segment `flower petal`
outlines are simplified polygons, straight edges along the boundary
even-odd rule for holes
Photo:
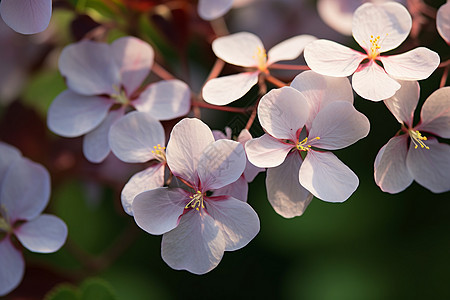
[[[447,1],[447,3],[443,5],[438,9],[436,19],[436,24],[438,32],[447,43],[450,44],[450,2]]]
[[[303,163],[300,168],[299,175],[300,184],[308,190],[315,196],[323,201],[332,202],[342,202],[348,199],[358,186],[359,182],[358,177],[343,163],[331,152],[327,152],[309,151]]]
[[[162,258],[170,267],[176,270],[187,270],[192,273],[200,275],[209,272],[217,266],[222,258],[225,249],[226,243],[220,227],[211,216],[204,211],[198,212],[192,209],[181,217],[179,225],[171,231],[163,235],[162,244]]]
[[[48,203],[50,195],[50,176],[48,172],[42,165],[33,162],[25,158],[14,160],[9,168],[0,188],[0,203],[7,213],[9,218],[10,224],[14,224],[16,220],[31,220],[38,216],[44,209]]]
[[[244,172],[244,177],[247,182],[252,182],[257,175],[258,173],[266,171],[264,170],[266,169],[254,166],[247,158],[246,166]],[[240,133],[237,139],[237,141],[243,145],[245,148],[245,143],[250,140],[252,139],[252,135],[250,133],[247,129],[243,129]],[[232,196],[236,198],[238,197]]]
[[[247,245],[258,233],[260,229],[260,222],[258,216],[251,206],[244,202],[232,197],[226,197],[228,198],[215,201],[213,198],[205,198],[207,212],[212,216],[216,223],[220,228],[225,241],[225,251],[235,251]]]
[[[150,72],[154,59],[154,49],[147,43],[134,37],[128,36],[127,37],[123,37],[116,40],[110,46],[117,66],[121,75],[121,81],[128,95],[132,95],[141,84]]]
[[[198,13],[201,18],[205,20],[210,21],[218,18],[222,16],[228,12],[232,7],[233,3],[233,0],[199,0],[198,7]]]
[[[350,82],[347,78],[324,76],[326,75],[321,75],[313,71],[305,71],[295,77],[290,86],[301,92],[305,97],[309,105],[309,114],[308,119],[306,122],[306,128],[310,129],[314,118],[316,117],[317,113],[327,105],[335,101],[346,101],[353,104],[353,91]]]
[[[109,109],[113,104],[113,100],[101,97],[79,95],[69,90],[65,90],[55,98],[49,108],[47,118],[47,124],[50,130],[61,136],[68,137],[75,137],[80,136],[92,130],[100,124],[105,118]]]
[[[244,176],[240,176],[236,181],[221,188],[214,190],[212,196],[230,196],[244,202],[247,202],[248,190],[248,184]]]
[[[438,136],[445,138],[450,138],[450,87],[444,87],[437,90],[430,95],[423,105],[421,112],[421,124],[417,126],[417,129],[425,131],[430,132]]]
[[[361,62],[366,56],[363,54],[340,44],[327,40],[319,40],[309,43],[305,48],[304,53],[304,57],[307,64],[312,70],[320,74],[329,76],[340,77],[347,77],[355,72]]]
[[[293,60],[300,56],[304,49],[306,45],[313,41],[318,39],[316,37],[309,35],[299,35],[288,39],[278,44],[271,48],[267,54],[268,59],[267,62],[268,65],[280,61]]]
[[[173,127],[166,151],[166,156],[168,165],[173,174],[182,178],[188,182],[197,185],[198,183],[197,166],[201,156],[208,145],[214,142],[214,138],[211,131],[207,125],[198,119],[185,118],[179,122]]]
[[[352,33],[352,23],[353,13],[362,1],[344,0],[337,1],[335,0],[318,0],[317,3],[317,10],[322,20],[330,27],[343,35],[350,36]]]
[[[35,34],[44,31],[48,26],[51,18],[52,10],[52,4],[51,0],[4,0],[0,2],[0,13],[2,18],[6,24],[16,31],[23,34]]]
[[[82,95],[89,95],[112,94],[117,92],[114,88],[114,84],[118,89],[120,86],[120,74],[119,69],[115,62],[112,50],[108,44],[90,41],[85,40],[65,47],[61,53],[58,64],[60,72],[66,79],[67,86],[73,91]]]
[[[401,192],[405,189],[412,183],[413,179],[408,170],[406,164],[408,135],[402,135],[391,138],[380,150],[377,155],[374,165],[374,175],[375,181],[382,191],[387,192],[392,194]]]
[[[246,159],[244,147],[239,143],[234,141],[222,139],[214,142],[204,149],[203,153],[200,158],[198,164],[198,174],[202,187],[203,191],[214,190],[225,186],[237,180],[241,176],[245,169]]]
[[[125,109],[121,108],[116,110],[110,111],[107,116],[100,125],[93,130],[86,134],[83,139],[83,152],[88,161],[95,163],[100,163],[107,157],[110,152],[109,138],[108,138],[110,129],[113,124],[122,117]]]
[[[281,139],[288,139],[293,141],[297,141],[297,132],[303,128],[308,117],[309,111],[308,104],[304,96],[295,89],[290,87],[284,87],[277,89],[273,89],[263,96],[258,106],[258,117],[261,125],[267,133],[276,138]]]
[[[179,80],[164,80],[150,85],[140,94],[139,98],[133,101],[132,105],[139,111],[147,112],[148,113],[158,120],[169,120],[186,115],[189,111],[191,105],[190,101],[191,93],[187,84]]]
[[[312,139],[310,145],[323,149],[332,150],[341,149],[346,147],[367,136],[370,129],[370,123],[366,116],[355,109],[351,103],[343,101],[337,101],[329,104],[319,112],[313,122],[308,137]],[[317,137],[321,138],[317,140],[312,140]]]
[[[165,164],[158,163],[149,167],[143,171],[137,173],[131,177],[122,190],[121,195],[121,202],[124,209],[127,214],[133,215],[132,204],[136,196],[141,193],[150,190],[160,187],[164,186],[164,180]]]
[[[66,240],[68,232],[67,225],[59,218],[53,215],[43,214],[36,218],[23,224],[14,231],[21,244],[31,251],[41,253],[54,253],[62,247]]]
[[[291,218],[302,215],[314,196],[300,184],[298,175],[302,160],[297,150],[287,156],[284,162],[279,166],[267,169],[266,186],[268,199],[274,210],[280,215],[286,218]]]
[[[396,92],[394,96],[383,101],[385,104],[400,124],[404,124],[411,128],[412,128],[415,108],[416,109],[420,94],[420,87],[417,81],[400,81],[401,88]]]
[[[179,221],[179,217],[182,215],[189,198],[188,194],[182,190],[163,187],[150,190],[141,193],[137,195],[132,203],[132,211],[134,215],[134,218],[138,226],[147,232],[154,235],[161,235],[177,227]]]
[[[109,134],[109,143],[114,154],[121,160],[128,163],[145,162],[156,158],[152,152],[156,146],[161,144],[162,148],[165,144],[165,138],[164,129],[160,122],[147,113],[134,111],[126,115],[112,125]]]
[[[366,99],[374,101],[380,101],[388,98],[393,96],[397,90],[401,87],[399,83],[395,80],[390,77],[383,69],[374,62],[370,60],[370,62],[362,66],[356,71],[352,77],[352,84],[353,88],[357,94]]]
[[[0,241],[0,296],[4,296],[16,288],[20,283],[23,277],[25,270],[25,263],[21,252],[14,247],[9,238],[5,238]]]
[[[22,156],[20,151],[16,148],[8,144],[4,143],[0,141],[0,187],[1,185],[3,180],[7,173],[7,170],[16,159],[20,159]]]
[[[257,60],[256,58],[258,53],[265,49],[259,37],[249,32],[241,32],[233,34],[215,39],[212,44],[212,49],[216,56],[228,63],[245,67],[254,67],[258,66]]]
[[[278,140],[267,134],[265,134],[262,136],[248,141],[245,146],[246,153],[249,161],[254,165],[258,167],[264,168],[268,168],[277,166],[281,164],[285,159],[290,150],[294,147],[294,145],[288,144],[283,143]]]
[[[406,162],[409,171],[413,178],[420,184],[434,193],[440,193],[450,191],[450,145],[438,142],[438,140],[434,138],[430,138],[425,142],[429,149],[422,148],[418,147],[416,150],[412,141],[407,155]]]
[[[380,60],[382,61],[385,71],[391,76],[397,79],[404,80],[420,80],[428,78],[436,69],[440,62],[440,58],[437,53],[424,47],[419,47],[402,54],[389,56],[380,56]]]
[[[209,103],[215,105],[226,105],[244,96],[258,81],[258,76],[259,72],[247,72],[216,78],[212,79],[207,82],[206,83],[202,90],[202,95],[204,100]]]
[[[380,52],[385,52],[397,48],[408,36],[412,26],[412,19],[407,9],[402,5],[396,2],[388,2],[377,4],[369,3],[365,3],[355,10],[353,17],[352,32],[353,36],[360,46],[366,50],[370,49],[373,44],[369,41],[375,37],[380,36],[379,49]]]

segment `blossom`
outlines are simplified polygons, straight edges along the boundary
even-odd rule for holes
[[[438,9],[436,17],[436,24],[438,32],[447,43],[450,44],[450,1],[448,1]]]
[[[243,201],[247,201],[248,189],[248,183],[252,182],[258,173],[265,171],[264,169],[256,167],[250,162],[246,158],[246,163],[244,171],[238,180],[228,185],[214,191],[214,196],[223,195],[229,195],[235,198]],[[227,127],[225,129],[226,135],[219,131],[213,131],[213,133],[215,140],[224,139],[232,139],[232,133],[231,128]],[[236,140],[244,146],[246,142],[252,138],[251,134],[247,129],[243,129]]]
[[[198,7],[198,13],[201,18],[205,20],[213,20],[218,18],[224,15],[232,8],[233,4],[233,0],[199,0]]]
[[[0,14],[6,24],[17,32],[24,34],[33,34],[41,32],[47,28],[51,18],[52,10],[52,0],[2,0],[0,3]]]
[[[420,80],[428,78],[439,65],[440,59],[438,54],[424,47],[419,47],[399,55],[381,56],[381,53],[397,48],[408,36],[412,25],[411,17],[405,7],[395,1],[379,4],[365,3],[354,12],[352,30],[353,36],[359,45],[365,50],[366,54],[362,53],[328,40],[317,40],[306,46],[304,56],[309,67],[314,71],[323,75],[338,77],[344,77],[352,75],[352,86],[356,93],[362,97],[374,101],[380,101],[393,96],[400,86],[397,80]],[[381,62],[383,66],[378,65],[377,61]]]
[[[316,39],[315,37],[308,35],[299,35],[286,40],[270,49],[267,53],[259,37],[249,32],[241,32],[218,38],[212,42],[212,48],[216,56],[228,63],[244,67],[251,69],[243,73],[226,76],[212,79],[207,82],[203,88],[202,93],[204,100],[210,104],[219,105],[226,105],[244,96],[258,81],[259,74],[263,73],[268,73],[268,69],[273,63],[284,60],[293,60],[299,56],[307,44]]]
[[[378,152],[374,165],[374,175],[376,183],[384,192],[397,193],[407,188],[414,180],[426,188],[435,193],[450,191],[450,145],[439,142],[437,138],[429,135],[450,139],[450,87],[442,87],[429,96],[422,106],[419,125],[413,126],[413,117],[419,98],[420,88],[418,83],[413,81],[409,82],[401,82],[402,87],[393,97],[383,101],[401,125],[402,123],[401,134],[393,137]]]
[[[83,153],[90,162],[102,162],[110,152],[108,133],[112,124],[123,116],[127,108],[131,106],[137,110],[149,113],[158,120],[167,120],[186,115],[190,108],[190,90],[186,84],[178,80],[161,81],[147,86],[142,92],[138,89],[149,73],[153,63],[154,53],[150,45],[134,37],[124,37],[114,41],[111,45],[90,41],[83,41],[68,46],[62,51],[59,61],[59,67],[61,74],[65,77],[68,88],[56,97],[48,111],[48,127],[55,133],[65,137],[75,137],[85,135],[83,141]]]
[[[208,196],[212,192],[237,180],[245,169],[245,155],[243,147],[240,143],[228,140],[221,140],[215,141],[211,131],[206,124],[197,119],[184,119],[173,127],[167,147],[166,157],[168,166],[173,174],[186,184],[186,189],[161,187],[144,192],[136,196],[132,204],[135,221],[141,228],[151,234],[158,235],[163,234],[162,243],[162,257],[169,266],[177,270],[184,269],[196,274],[204,274],[216,267],[222,258],[224,251],[232,251],[242,248],[252,240],[259,231],[259,220],[257,214],[247,203],[227,195],[217,196]]]
[[[262,136],[251,140],[246,143],[246,150],[248,158],[255,166],[268,168],[266,180],[268,199],[277,213],[288,218],[301,215],[311,200],[313,195],[322,200],[329,202],[343,202],[355,191],[359,183],[358,177],[332,153],[324,150],[335,150],[344,148],[364,137],[368,134],[370,125],[368,119],[353,107],[353,94],[347,78],[335,78],[323,76],[310,71],[306,71],[297,76],[290,86],[272,90],[261,99],[258,108],[258,114],[259,120],[266,133]]]
[[[113,152],[120,160],[130,163],[141,163],[150,161],[154,162],[149,167],[144,170],[133,175],[123,189],[121,195],[122,206],[127,214],[132,215],[132,203],[136,195],[140,193],[155,188],[164,186],[164,175],[166,162],[164,129],[158,120],[148,113],[135,111],[128,114],[112,125],[109,134],[110,145]]]
[[[42,166],[23,157],[17,149],[4,143],[0,143],[0,296],[7,294],[18,286],[24,274],[25,268],[25,263],[22,255],[11,238],[13,234],[21,244],[30,251],[41,253],[51,253],[57,251],[65,242],[67,235],[67,227],[63,221],[55,216],[42,213],[48,203],[50,195],[50,179],[48,171]]]

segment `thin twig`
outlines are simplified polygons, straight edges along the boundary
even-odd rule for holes
[[[279,64],[273,64],[268,67],[271,69],[289,70],[310,70],[310,68],[306,65],[297,65]]]
[[[162,66],[155,62],[154,61],[152,68],[152,72],[156,74],[159,77],[164,80],[169,80],[177,78],[162,67]]]

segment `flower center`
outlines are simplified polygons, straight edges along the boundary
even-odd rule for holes
[[[191,196],[190,195],[191,200],[187,205],[186,203],[185,209],[187,209],[190,207],[196,209],[198,212],[200,207],[203,208],[205,208],[203,201],[203,193],[199,191],[196,192],[196,193]]]
[[[380,36],[375,37],[372,35],[371,34],[370,44],[371,42],[370,50],[369,48],[368,58],[373,60],[374,59],[380,54],[379,49],[381,48],[380,45]],[[387,34],[386,35],[387,37]]]
[[[296,147],[299,151],[309,151],[311,147],[311,145],[308,145],[308,137],[307,137],[300,142],[300,141],[297,142]],[[319,140],[320,138],[321,137],[316,137],[312,139],[311,138],[310,142],[314,140]]]
[[[429,149],[429,147],[422,141],[426,141],[428,137],[422,136],[420,132],[416,130],[408,130],[408,132],[415,146],[414,148],[417,149],[419,145],[422,148]]]
[[[263,72],[266,71],[267,67],[267,56],[266,51],[264,48],[258,47],[253,57],[257,63],[258,69]]]
[[[166,157],[165,152],[166,147],[162,147],[159,143],[158,145],[153,147],[155,149],[151,151],[151,152],[159,162],[164,162],[166,161]]]
[[[6,217],[3,217],[4,215],[6,216],[6,209],[3,204],[1,207],[0,205],[0,236],[2,232],[10,232],[12,228],[11,227]],[[0,239],[1,241],[1,237]]]
[[[129,103],[129,100],[125,92],[125,90],[121,89],[119,86],[115,85],[113,85],[113,87],[116,92],[115,94],[111,94],[110,97],[116,101],[119,104],[125,105]]]

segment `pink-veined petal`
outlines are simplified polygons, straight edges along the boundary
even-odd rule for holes
[[[236,181],[221,188],[214,190],[212,196],[230,196],[237,199],[241,201],[247,202],[248,190],[248,184],[244,176],[240,176]]]
[[[414,180],[434,193],[440,193],[450,191],[450,145],[438,142],[438,140],[434,138],[430,138],[425,142],[429,149],[422,148],[418,147],[416,150],[412,141],[411,141],[409,150],[407,155],[406,162],[408,169]]]
[[[372,47],[372,42],[369,41],[380,36],[380,41],[378,42],[379,52],[385,52],[397,48],[408,36],[412,26],[412,19],[407,9],[402,5],[396,2],[388,2],[377,4],[369,3],[365,3],[355,10],[353,17],[352,30],[353,36],[360,46],[366,50],[366,51]]]
[[[265,134],[262,136],[248,141],[245,146],[246,153],[249,161],[254,165],[258,167],[264,168],[268,168],[277,166],[281,164],[285,159],[290,150],[295,146],[293,145],[283,143],[278,140],[267,134]]]
[[[145,162],[156,158],[154,153],[152,153],[158,145],[164,148],[165,140],[165,136],[164,129],[160,122],[146,112],[139,112],[135,111],[126,115],[112,125],[109,134],[109,143],[114,154],[121,160],[128,163]]]
[[[143,171],[137,173],[131,177],[122,190],[121,195],[121,202],[125,212],[130,215],[133,215],[132,204],[136,196],[141,193],[150,190],[160,187],[164,186],[164,180],[165,164],[158,163],[149,167]]]
[[[393,96],[395,93],[401,86],[397,81],[393,79],[385,72],[383,68],[377,65],[374,61],[370,61],[370,62],[362,66],[353,74],[352,79],[352,84],[353,88],[357,94],[363,98],[373,101],[381,101]]]
[[[318,113],[312,124],[308,137],[311,137],[310,144],[316,147],[324,149],[333,150],[344,148],[365,137],[369,133],[370,127],[369,121],[365,115],[357,111],[351,103],[343,101],[337,101],[329,104]],[[321,138],[317,140],[312,140],[317,137]]]
[[[332,41],[326,40],[319,40],[309,43],[305,48],[304,53],[304,57],[307,64],[312,70],[320,74],[329,76],[340,77],[346,77],[354,73],[363,59],[367,56],[366,55]]]
[[[327,152],[309,151],[305,159],[300,168],[299,175],[300,184],[308,190],[315,196],[323,201],[332,202],[342,202],[348,199],[358,186],[359,182],[358,178],[350,168],[349,168],[343,163],[331,152]]]
[[[259,72],[247,72],[216,78],[212,79],[207,82],[206,83],[202,90],[202,95],[204,100],[209,103],[215,105],[226,105],[244,96],[258,81],[258,76]]]
[[[121,108],[116,110],[110,111],[107,116],[100,125],[93,130],[86,134],[83,139],[83,151],[84,155],[88,161],[95,163],[100,163],[107,157],[110,152],[109,137],[109,132],[112,125],[123,116],[124,112],[124,108]]]
[[[112,100],[107,98],[92,96],[85,96],[77,94],[69,90],[65,90],[55,98],[49,108],[47,118],[47,124],[50,130],[59,135],[66,137],[75,137],[80,136],[92,130],[96,127],[106,118],[108,111],[113,104]]]
[[[309,115],[305,125],[309,130],[315,117],[320,110],[330,103],[337,101],[346,101],[353,104],[353,91],[350,82],[347,78],[324,76],[326,75],[321,75],[313,71],[305,71],[295,77],[290,86],[301,92],[305,97],[309,105]]]
[[[17,287],[20,283],[23,277],[25,270],[25,263],[22,255],[20,251],[15,248],[8,237],[7,237],[0,241],[0,296],[3,296],[7,294]]]
[[[408,140],[408,135],[401,135],[392,138],[381,148],[376,157],[374,164],[374,178],[376,183],[382,191],[387,192],[392,194],[401,192],[405,189],[412,183],[413,179],[407,168],[406,163]]]
[[[154,49],[147,43],[134,37],[129,36],[123,37],[116,40],[110,45],[114,59],[121,75],[121,82],[125,89],[128,95],[132,95],[135,90],[140,86],[149,73],[153,64],[154,58]]]
[[[267,62],[268,65],[280,61],[293,60],[300,56],[304,49],[306,45],[313,41],[318,39],[316,37],[309,35],[299,35],[288,39],[276,45],[269,50],[267,54],[268,59]]]
[[[450,2],[446,1],[448,2],[446,3],[439,8],[437,12],[436,21],[437,30],[444,40],[449,44],[450,44]]]
[[[198,13],[201,18],[205,20],[210,21],[218,18],[222,16],[228,12],[232,7],[233,3],[233,0],[199,0],[198,7]]]
[[[214,198],[205,198],[207,212],[212,216],[216,223],[220,228],[225,240],[225,251],[235,251],[247,245],[258,233],[260,229],[260,222],[258,216],[251,206],[248,204],[232,197],[227,197],[226,199],[215,201]]]
[[[281,139],[288,139],[296,142],[297,137],[296,135],[298,130],[303,128],[308,117],[309,111],[309,106],[304,96],[295,89],[290,87],[284,87],[277,89],[273,89],[263,96],[258,106],[258,117],[261,125],[267,133],[276,138]]]
[[[179,218],[183,213],[185,206],[190,198],[187,193],[180,189],[176,189],[161,187],[156,189],[148,190],[137,195],[132,203],[132,211],[136,222],[138,226],[147,232],[154,235],[161,235],[177,227],[179,220]]]
[[[182,178],[193,184],[198,185],[197,165],[201,156],[208,145],[214,142],[214,138],[211,131],[207,125],[198,119],[190,118],[185,118],[179,122],[173,127],[166,151],[166,156],[168,165],[173,174]]]
[[[25,223],[13,231],[24,247],[33,252],[44,253],[54,253],[62,247],[66,240],[68,232],[67,225],[59,218],[53,215],[43,214],[32,220]]]
[[[245,169],[246,159],[244,147],[239,143],[234,141],[222,139],[208,145],[204,150],[198,162],[198,174],[202,187],[203,191],[218,189],[236,181],[241,176]]]
[[[216,56],[228,63],[245,67],[254,67],[258,66],[257,54],[265,49],[260,38],[253,34],[248,32],[240,32],[238,33],[232,34],[215,39],[212,44],[212,48]]]
[[[164,80],[150,85],[140,94],[139,98],[133,101],[132,104],[138,111],[146,112],[148,113],[158,120],[169,120],[186,115],[189,112],[191,103],[190,102],[191,92],[187,84],[179,80],[173,79],[175,80]]]
[[[16,159],[20,159],[22,156],[20,151],[16,148],[8,144],[4,143],[0,141],[0,187],[3,180],[7,173],[7,171],[9,167]]]
[[[383,101],[385,104],[400,124],[404,123],[406,125],[411,128],[413,124],[414,112],[417,106],[419,100],[420,92],[420,87],[418,81],[400,81],[401,87],[395,94],[395,95]]]
[[[0,203],[6,212],[10,222],[10,224],[14,224],[16,220],[31,220],[38,216],[44,209],[48,203],[50,195],[50,176],[47,170],[41,165],[33,162],[25,158],[21,158],[14,161],[4,178],[0,191]]]
[[[389,56],[381,56],[379,57],[383,65],[386,72],[391,76],[397,79],[404,80],[420,80],[428,78],[436,69],[440,62],[440,58],[437,53],[424,47],[419,47],[402,54]]]
[[[450,138],[450,87],[442,87],[431,94],[428,98],[423,105],[421,112],[421,124],[417,126],[417,129],[425,131],[430,132],[438,136],[445,138]]]
[[[192,273],[200,275],[208,272],[215,268],[219,263],[225,251],[226,243],[220,227],[211,216],[204,211],[199,212],[195,210],[191,210],[182,216],[178,226],[171,231],[163,235],[161,252],[163,260],[172,268],[176,270],[186,270]]]
[[[0,2],[0,13],[2,18],[6,24],[16,31],[23,34],[33,34],[41,32],[47,28],[51,18],[52,10],[52,0],[4,0]]]
[[[119,69],[115,62],[112,50],[108,44],[90,41],[85,40],[65,47],[61,53],[58,64],[60,72],[66,79],[67,87],[78,94],[85,95],[115,94],[120,86],[120,74]]]
[[[314,196],[299,183],[299,171],[302,161],[302,160],[297,150],[287,156],[284,162],[279,166],[267,169],[266,186],[268,199],[274,210],[280,215],[286,218],[291,218],[302,215]]]
[[[255,166],[247,159],[246,166],[244,172],[244,177],[247,182],[252,182],[257,175],[258,173],[263,172],[266,170],[264,168],[260,168]],[[245,143],[250,140],[252,139],[252,137],[250,133],[247,129],[243,129],[239,135],[237,139],[237,141],[243,145],[245,148]]]

